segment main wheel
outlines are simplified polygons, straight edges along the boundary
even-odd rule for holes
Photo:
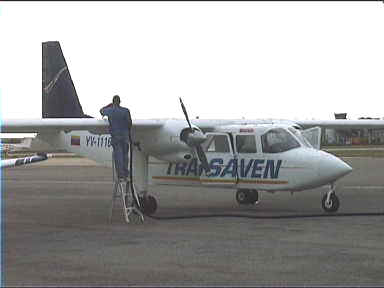
[[[254,205],[255,204],[257,203],[259,198],[258,191],[254,189],[251,189],[249,192],[249,203]]]
[[[147,215],[151,215],[155,213],[157,209],[157,202],[155,198],[153,196],[149,195],[145,198],[141,197],[140,198],[142,208],[142,212]]]
[[[236,193],[236,199],[238,203],[238,204],[242,205],[250,203],[249,202],[249,194],[247,189],[238,189]]]
[[[322,208],[327,212],[335,212],[339,209],[340,203],[338,198],[333,192],[330,197],[330,199],[328,203],[327,200],[327,193],[322,199]]]

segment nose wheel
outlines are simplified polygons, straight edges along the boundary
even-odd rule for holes
[[[253,189],[238,189],[236,193],[236,199],[238,203],[238,204],[243,205],[247,204],[251,204],[253,205],[257,203],[259,198],[258,193],[258,191]]]
[[[332,182],[331,187],[331,189],[323,196],[322,201],[322,208],[323,208],[325,212],[329,212],[330,213],[335,212],[339,209],[340,203],[339,198],[336,196],[335,191],[335,186]]]

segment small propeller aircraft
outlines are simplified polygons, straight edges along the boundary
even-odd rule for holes
[[[0,168],[6,168],[20,166],[30,164],[47,160],[49,158],[47,154],[45,153],[38,153],[35,155],[26,157],[18,158],[6,159],[2,159],[0,162]]]
[[[5,159],[1,159],[0,164],[0,168],[6,168],[30,164],[46,160],[48,159],[48,157],[46,153],[37,153],[36,155],[25,157],[19,158]],[[21,151],[29,148],[31,144],[32,138],[25,138],[18,144],[6,144],[0,143],[0,152],[3,153],[8,154],[8,152],[13,151]]]
[[[25,149],[28,149],[31,145],[32,138],[25,138],[21,140],[21,142],[16,144],[0,143],[0,151],[3,152],[7,153],[13,151],[21,151]]]
[[[334,212],[338,210],[340,202],[335,192],[335,182],[352,171],[351,167],[340,159],[330,154],[320,150],[321,127],[342,129],[361,128],[384,128],[384,121],[377,120],[353,121],[349,120],[307,121],[273,120],[217,120],[189,119],[187,111],[180,97],[180,103],[185,119],[165,119],[133,120],[133,169],[134,182],[139,191],[141,206],[145,214],[150,215],[156,212],[157,200],[147,193],[149,185],[164,185],[217,187],[236,190],[236,199],[239,204],[254,204],[258,202],[260,191],[274,192],[279,191],[294,192],[329,185],[330,189],[322,198],[322,207],[327,212]],[[25,119],[3,120],[1,126],[2,133],[38,133],[37,137],[53,146],[94,160],[104,165],[112,166],[112,154],[111,139],[108,133],[108,121],[104,119],[95,119],[85,114],[80,103],[59,43],[60,42],[43,42],[43,60],[42,119]]]

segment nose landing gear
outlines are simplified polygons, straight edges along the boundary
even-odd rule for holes
[[[236,199],[239,205],[251,204],[253,205],[257,203],[258,203],[259,196],[258,195],[258,191],[254,189],[238,189],[236,193]]]
[[[329,191],[323,196],[322,201],[322,208],[327,212],[335,212],[339,209],[340,203],[339,199],[338,198],[335,193],[335,187],[334,183],[331,183],[331,187]]]

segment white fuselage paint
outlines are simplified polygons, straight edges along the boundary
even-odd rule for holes
[[[335,156],[316,149],[305,147],[300,147],[282,153],[264,154],[259,148],[257,153],[245,154],[228,153],[224,155],[218,155],[207,152],[207,158],[213,168],[214,176],[208,177],[202,172],[197,159],[175,163],[162,160],[162,152],[170,153],[165,141],[171,141],[176,145],[179,140],[176,129],[174,135],[166,135],[166,139],[158,139],[165,136],[148,132],[135,135],[135,141],[139,141],[142,149],[149,155],[148,183],[154,185],[199,186],[221,187],[226,188],[244,188],[268,191],[299,191],[322,186],[330,183],[350,172],[351,168]],[[73,131],[68,133],[62,132],[50,135],[41,135],[41,138],[52,145],[93,160],[105,166],[112,167],[112,148],[109,134],[98,135],[83,131]],[[258,146],[262,145],[258,137]],[[135,153],[141,153],[135,148]],[[134,161],[141,157],[134,157]]]

